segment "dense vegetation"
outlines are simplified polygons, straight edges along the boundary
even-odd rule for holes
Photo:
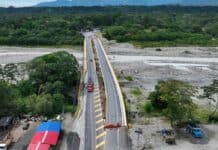
[[[0,95],[1,99],[0,104],[0,116],[11,114],[25,114],[27,113],[35,115],[46,115],[50,116],[54,114],[59,113],[63,110],[65,104],[72,104],[76,105],[77,101],[75,97],[76,97],[76,87],[80,78],[79,67],[78,63],[75,57],[66,52],[57,52],[55,53],[46,55],[38,57],[27,63],[22,65],[27,67],[20,67],[20,64],[16,65],[12,64],[1,67],[0,90]],[[22,70],[27,73],[21,74]],[[22,77],[28,75],[28,78]]]
[[[151,92],[148,98],[149,100],[150,98],[151,102],[146,104],[145,106],[145,110],[150,113],[152,110],[156,110],[160,111],[170,120],[172,125],[179,125],[186,122],[193,120],[193,114],[192,114],[196,107],[192,101],[192,97],[196,91],[192,86],[185,82],[176,80],[170,80],[166,81],[160,81],[155,87],[155,91]]]
[[[218,80],[213,80],[213,81],[210,85],[202,87],[202,88],[204,92],[202,96],[211,100],[211,102],[210,103],[213,101],[215,105],[215,108],[212,104],[209,104],[213,106],[209,107],[209,111],[208,120],[210,122],[218,122],[218,112],[217,114],[218,106],[218,95],[217,97],[218,91]]]
[[[28,45],[32,46],[41,45],[54,45],[58,46],[69,45],[81,45],[83,41],[81,31],[91,30],[95,28],[98,28],[102,30],[104,36],[110,40],[116,40],[119,42],[129,42],[143,47],[152,46],[174,46],[189,45],[212,46],[218,46],[218,7],[191,7],[169,6],[160,6],[158,7],[90,7],[54,8],[7,8],[9,9],[0,8],[0,45]]]

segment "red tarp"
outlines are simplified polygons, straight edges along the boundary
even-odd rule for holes
[[[44,144],[55,145],[56,145],[58,141],[59,133],[55,132],[45,131],[47,132],[36,132],[32,138],[30,143],[33,144],[35,144],[39,142]]]
[[[35,144],[29,144],[28,149],[26,150],[49,150],[50,146],[51,145],[46,144],[39,143]]]

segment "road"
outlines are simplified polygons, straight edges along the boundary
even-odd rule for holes
[[[93,98],[93,93],[91,92],[87,92],[87,90],[85,90],[87,96],[86,101],[85,119],[85,150],[95,150],[96,143],[96,139],[95,128],[96,130],[95,123],[94,113]],[[95,83],[97,79],[95,71],[94,66],[91,60],[93,59],[93,56],[91,50],[91,39],[88,37],[86,37],[86,43],[87,57],[86,55],[87,61],[88,76],[88,80],[90,79]]]
[[[106,108],[106,123],[110,123],[114,124],[118,123],[122,123],[122,119],[123,119],[120,101],[118,93],[116,87],[115,81],[112,75],[110,68],[108,64],[99,40],[96,38],[93,39],[94,42],[94,46],[97,53],[97,55],[101,69],[103,76],[105,86],[105,90],[107,99]],[[129,149],[128,144],[127,132],[125,127],[123,127],[119,129],[108,130],[106,135],[105,146],[105,150],[127,150]]]

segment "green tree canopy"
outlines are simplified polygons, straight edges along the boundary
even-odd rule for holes
[[[170,120],[172,125],[179,124],[182,122],[190,121],[188,120],[193,118],[191,112],[194,110],[195,106],[192,100],[191,96],[192,97],[196,91],[194,87],[185,82],[180,81],[176,80],[169,80],[165,81],[160,81],[155,87],[155,91],[150,93],[149,98],[153,106],[157,109],[158,109],[162,110],[166,117]]]
[[[15,93],[16,93],[11,86],[6,83],[5,81],[0,80],[0,116],[10,115],[16,112],[15,97]]]
[[[214,94],[218,93],[218,80],[213,80],[213,81],[210,85],[202,87],[204,91],[204,92],[203,96],[209,98]]]
[[[36,90],[35,92],[39,94],[42,93],[51,93],[49,94],[61,93],[66,96],[67,96],[69,90],[73,90],[71,89],[76,86],[80,78],[79,65],[75,57],[72,55],[66,52],[62,51],[63,52],[58,52],[38,57],[32,60],[28,66],[29,70],[29,79],[33,85]]]

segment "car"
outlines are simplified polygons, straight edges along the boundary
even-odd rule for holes
[[[23,127],[23,130],[27,130],[28,129],[30,124],[29,123],[25,123]]]
[[[191,123],[187,125],[186,130],[188,132],[194,137],[197,138],[202,138],[203,136],[203,132],[201,128],[194,124],[191,124]]]

